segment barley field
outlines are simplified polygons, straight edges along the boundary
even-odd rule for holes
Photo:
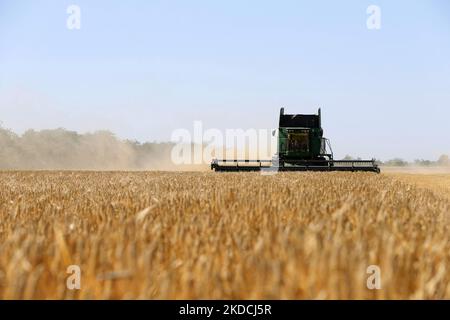
[[[348,299],[425,299],[450,298],[450,266],[449,193],[450,175],[439,179],[439,187],[434,188],[433,177],[362,173],[280,173],[269,177],[255,173],[168,172],[0,172],[0,298],[7,299]],[[382,288],[370,291],[367,286],[369,265],[379,266]],[[68,266],[78,265],[81,272],[80,289],[71,290],[67,286]]]

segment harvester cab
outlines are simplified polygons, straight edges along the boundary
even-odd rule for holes
[[[329,140],[323,137],[323,130],[321,126],[321,112],[320,108],[317,115],[314,114],[310,115],[284,114],[284,108],[280,108],[278,136],[278,156],[280,161],[287,163],[298,160],[315,160],[319,161],[328,160],[333,160],[333,156]]]
[[[211,165],[211,169],[218,171],[259,171],[263,170],[276,171],[366,171],[379,173],[380,170],[374,159],[368,160],[334,160],[330,142],[323,135],[323,130],[321,124],[321,110],[319,109],[317,114],[284,114],[284,108],[281,108],[279,118],[277,153],[272,160],[259,160],[217,159],[213,159]]]

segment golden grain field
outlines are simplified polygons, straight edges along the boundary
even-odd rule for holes
[[[0,298],[7,299],[136,299],[223,299],[297,299],[450,298],[450,202],[445,188],[434,189],[396,175],[364,173],[282,173],[272,176],[263,176],[257,173],[103,172],[1,172],[0,180]],[[369,290],[366,285],[368,265],[380,266],[382,286],[380,290]],[[69,290],[66,285],[69,265],[79,265],[81,272],[81,290]]]

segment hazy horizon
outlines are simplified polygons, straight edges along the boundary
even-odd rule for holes
[[[0,170],[7,169],[61,169],[136,170],[162,169],[167,170],[189,170],[199,166],[209,166],[211,160],[217,156],[210,157],[207,153],[204,159],[202,154],[208,150],[208,143],[205,143],[201,149],[187,147],[183,150],[190,150],[190,158],[202,157],[204,161],[199,164],[194,162],[178,164],[174,163],[173,152],[176,144],[171,142],[142,141],[122,139],[116,136],[113,132],[101,130],[82,133],[61,128],[37,130],[30,129],[21,134],[16,133],[0,126]],[[416,159],[409,161],[400,157],[395,157],[388,159],[375,159],[389,166],[449,167],[448,154],[442,153],[439,159]],[[241,152],[246,150],[250,156],[237,156],[237,158],[264,159],[271,159],[271,154],[260,157],[251,145],[247,144]],[[358,155],[348,153],[343,159],[359,159]],[[236,154],[225,158],[235,158],[238,153],[238,147],[228,151]],[[441,156],[448,158],[444,162],[440,161]],[[276,144],[272,152],[276,154]],[[201,155],[196,156],[199,151]]]

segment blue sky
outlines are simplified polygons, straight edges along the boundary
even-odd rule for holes
[[[120,137],[148,141],[169,141],[172,131],[178,128],[192,129],[194,120],[202,120],[204,128],[276,128],[279,107],[284,106],[289,113],[311,113],[321,106],[325,135],[330,138],[337,156],[351,155],[385,159],[394,157],[435,159],[441,154],[450,152],[450,2],[443,0],[415,1],[381,1],[377,0],[317,1],[143,1],[64,1],[0,0],[0,120],[3,126],[20,133],[29,128],[41,129],[62,127],[80,132],[109,129]],[[81,30],[68,30],[66,9],[71,3],[81,7]],[[366,28],[367,7],[373,4],[381,8],[381,30],[370,30]]]

